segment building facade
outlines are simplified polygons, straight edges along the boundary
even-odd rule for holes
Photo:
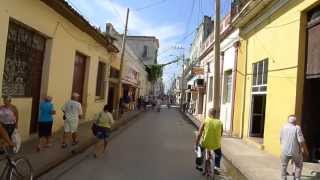
[[[30,0],[26,1],[22,0],[6,0],[1,2],[0,13],[0,22],[2,26],[0,33],[0,72],[4,75],[0,76],[1,94],[8,95],[13,97],[13,104],[17,106],[19,113],[19,130],[24,140],[29,138],[31,134],[37,131],[38,107],[41,96],[46,94],[52,96],[54,105],[57,111],[54,124],[54,130],[61,128],[63,124],[61,107],[70,97],[73,92],[79,93],[81,97],[80,100],[84,110],[84,118],[81,122],[89,120],[98,111],[105,105],[108,100],[108,86],[109,70],[111,65],[119,69],[119,61],[113,61],[113,57],[119,50],[111,43],[112,39],[104,36],[63,0],[52,1],[46,0]]]
[[[138,45],[140,45],[137,40],[131,42],[129,46],[129,41],[127,41],[125,51],[123,64],[122,86],[122,90],[120,96],[124,101],[126,97],[130,97],[133,103],[136,104],[139,97],[141,96],[145,96],[149,94],[151,88],[151,84],[148,80],[148,76],[145,65],[140,57],[136,53],[134,49],[135,42]],[[106,30],[107,34],[115,38],[114,45],[120,49],[121,49],[123,37],[124,36],[116,31],[111,23],[107,23]],[[120,61],[120,53],[114,57]],[[138,39],[138,36],[135,37]]]
[[[309,149],[319,146],[319,121],[316,120],[319,114],[317,109],[319,100],[318,91],[319,90],[318,75],[320,71],[319,64],[319,55],[318,46],[320,42],[319,38],[320,34],[319,27],[319,1],[315,0],[270,0],[263,3],[258,3],[261,1],[235,1],[232,5],[232,21],[233,25],[240,28],[241,41],[240,39],[239,56],[237,66],[237,80],[235,104],[234,125],[233,130],[234,134],[246,140],[275,155],[280,156],[280,141],[279,143],[280,130],[289,115],[296,114],[303,129]]]
[[[201,56],[203,44],[209,37],[210,34],[212,33],[214,24],[210,17],[204,16],[203,22],[198,27],[194,38],[191,47],[189,59],[185,72],[186,76],[185,78],[187,86],[186,95],[185,99],[188,105],[188,112],[195,115],[199,118],[203,118],[205,110],[206,104],[205,105],[206,100],[205,81],[206,76],[204,70],[204,66],[202,62]]]
[[[127,36],[127,44],[132,50],[139,59],[146,65],[148,65],[157,64],[157,60],[159,45],[159,41],[156,37],[152,36],[129,36],[131,35]]]

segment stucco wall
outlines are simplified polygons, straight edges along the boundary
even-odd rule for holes
[[[60,110],[64,102],[70,98],[72,87],[75,54],[77,51],[88,56],[87,65],[86,79],[84,91],[84,107],[86,114],[85,120],[89,120],[93,114],[100,110],[107,100],[107,98],[100,101],[95,101],[95,94],[97,71],[99,59],[109,64],[112,63],[114,67],[118,67],[116,60],[111,61],[111,55],[99,44],[88,35],[77,28],[72,24],[43,3],[38,0],[5,0],[1,2],[0,11],[0,23],[2,27],[0,31],[0,72],[3,72],[4,64],[7,34],[9,18],[12,18],[38,31],[48,38],[49,46],[47,46],[44,62],[44,66],[48,66],[47,72],[42,73],[48,77],[42,79],[47,81],[42,83],[42,92],[53,96],[53,101],[57,110],[57,114],[55,117],[54,129],[56,130],[63,126],[62,114]],[[26,139],[29,137],[29,130],[31,114],[31,98],[14,98],[13,101],[18,107],[20,114],[20,128],[23,138]],[[2,87],[2,74],[0,77],[0,87]]]
[[[244,35],[244,38],[247,39],[247,67],[246,65],[248,75],[246,81],[244,121],[244,135],[248,138],[250,129],[251,109],[251,100],[252,68],[252,64],[267,58],[269,59],[269,66],[266,109],[264,139],[264,146],[265,150],[275,155],[280,155],[280,148],[279,135],[282,125],[286,122],[288,115],[295,113],[296,107],[301,105],[296,104],[296,94],[303,89],[297,89],[297,74],[299,57],[300,37],[300,31],[301,13],[315,3],[317,0],[308,0],[304,1],[296,0],[290,2],[278,12],[248,34]],[[239,60],[240,67],[243,67],[244,60]],[[241,98],[241,90],[236,94]],[[237,109],[237,114],[241,114],[241,109]],[[244,58],[243,54],[241,58]],[[299,59],[303,61],[305,59]]]
[[[156,39],[152,38],[148,38],[140,37],[136,38],[132,37],[133,38],[129,37],[128,36],[127,43],[130,48],[135,54],[139,59],[143,60],[144,64],[148,65],[155,64],[156,62],[158,48],[159,48],[157,44]],[[142,57],[144,50],[144,46],[148,46],[147,57]]]

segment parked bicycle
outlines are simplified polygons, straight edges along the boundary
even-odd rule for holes
[[[0,158],[0,161],[1,167],[4,167],[1,174],[0,179],[3,180],[33,180],[33,169],[30,162],[29,161],[26,157],[22,156],[15,155],[14,153],[11,153],[11,150],[4,148],[0,148],[4,153],[2,156],[4,156],[4,158]]]

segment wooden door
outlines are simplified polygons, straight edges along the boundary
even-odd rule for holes
[[[115,87],[114,86],[110,84],[110,86],[108,92],[108,105],[109,105],[111,110],[113,111],[114,107],[114,103],[115,93]]]
[[[83,94],[85,77],[86,67],[86,56],[83,55],[79,53],[76,53],[75,58],[74,69],[73,80],[72,93],[78,93],[80,96],[79,100],[82,104],[83,100]]]
[[[32,86],[31,90],[32,94],[32,112],[31,116],[30,133],[35,133],[37,130],[37,123],[39,110],[40,96],[41,87],[42,73],[43,62],[45,45],[45,40],[43,37],[39,36],[34,36],[34,45],[31,51],[31,55],[30,56],[32,64],[31,72],[32,80]]]

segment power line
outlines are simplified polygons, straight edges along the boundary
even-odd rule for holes
[[[193,34],[197,29],[198,28],[195,29],[187,34],[180,40],[176,41],[174,46],[177,44],[181,43],[186,40],[186,39],[192,35],[193,35]],[[168,48],[159,53],[158,56],[160,56],[165,53],[175,48],[176,47],[172,47],[172,46]]]
[[[142,7],[134,9],[133,11],[141,11],[145,9],[154,7],[167,1],[168,0],[162,0],[154,2]]]
[[[111,6],[113,10],[117,15],[118,16],[120,21],[124,20],[123,19],[120,12],[118,10],[114,5],[112,0],[107,0],[109,1]]]
[[[192,17],[194,9],[195,4],[195,0],[193,0],[192,3],[192,5],[190,13],[188,19],[187,18],[186,28],[185,35],[188,31],[189,27]]]

